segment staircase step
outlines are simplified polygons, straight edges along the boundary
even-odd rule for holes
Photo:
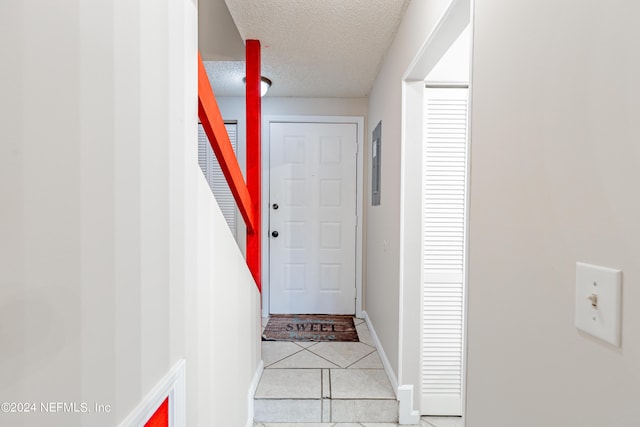
[[[286,423],[297,422],[365,422],[394,423],[398,421],[398,402],[394,399],[259,399],[254,399],[254,421],[259,422]]]
[[[396,400],[384,399],[376,400],[354,399],[334,399],[331,403],[331,422],[386,422],[393,423],[398,422],[398,403]]]

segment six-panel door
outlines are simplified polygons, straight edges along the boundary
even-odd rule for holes
[[[355,124],[313,123],[270,123],[270,227],[268,236],[270,241],[270,313],[355,314],[356,224],[356,178],[357,128]]]

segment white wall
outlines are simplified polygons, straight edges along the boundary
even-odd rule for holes
[[[639,30],[640,3],[621,0],[598,2],[540,0],[535,2],[476,0],[473,71],[471,167],[468,389],[467,426],[637,426],[640,413],[640,312],[635,305],[640,303],[640,221],[640,203],[638,197],[640,146],[640,91],[636,82],[640,69]],[[577,331],[574,326],[574,288],[576,260],[623,269],[622,349],[614,349]]]
[[[0,402],[81,402],[109,404],[113,410],[107,414],[2,414],[0,423],[15,426],[113,426],[125,418],[169,370],[182,358],[186,358],[189,415],[187,425],[246,425],[249,382],[259,362],[259,298],[239,252],[230,251],[228,232],[197,166],[196,104],[196,7],[193,1],[103,0],[49,2],[16,0],[3,3],[0,21],[4,36],[0,41],[4,59],[0,77],[3,95],[0,99],[0,204],[0,341]],[[225,327],[234,324],[233,337]]]
[[[398,379],[399,385],[416,383],[418,355],[414,354],[411,366],[403,362],[407,375],[403,375],[399,366],[400,340],[400,219],[401,215],[400,206],[402,115],[402,79],[410,64],[452,0],[418,0],[410,3],[394,40],[388,51],[370,95],[368,125],[369,135],[382,119],[381,206],[370,206],[370,167],[366,165],[365,192],[365,207],[367,220],[366,235],[366,251],[367,257],[365,281],[366,285],[365,302],[366,309],[385,352]],[[365,159],[370,160],[371,154],[368,144]],[[413,343],[417,344],[420,336],[416,332]],[[414,298],[414,304],[420,303]],[[418,402],[416,394],[414,403]]]
[[[260,350],[261,334],[260,297],[252,277],[204,177],[199,169],[194,171],[197,180],[197,221],[190,230],[197,235],[197,247],[189,266],[197,272],[196,282],[187,287],[188,327],[187,335],[188,371],[187,395],[190,405],[187,426],[247,426],[247,407],[249,387],[261,357]]]
[[[264,96],[262,100],[262,115],[307,115],[328,116],[332,115],[339,116],[364,116],[366,121],[367,109],[367,98],[308,98],[278,97]],[[238,157],[240,166],[244,174],[246,153],[246,102],[244,97],[217,97],[217,101],[224,120],[236,120],[238,124]]]
[[[459,83],[468,84],[470,75],[470,64],[471,56],[470,51],[471,39],[470,34],[471,28],[468,26],[459,36],[438,62],[428,74],[426,77],[426,83]]]
[[[367,98],[301,98],[264,96],[262,100],[262,116],[275,115],[319,115],[324,116],[328,115],[345,116],[366,116],[367,110]],[[238,135],[239,149],[243,148],[239,153],[240,165],[243,171],[245,166],[246,122],[246,103],[244,97],[218,97],[217,100],[224,120],[238,120]]]

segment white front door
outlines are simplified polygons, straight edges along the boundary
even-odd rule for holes
[[[269,269],[270,314],[354,314],[356,291],[355,275],[356,267],[356,191],[357,125],[349,123],[270,123],[270,161],[269,246],[270,252]]]

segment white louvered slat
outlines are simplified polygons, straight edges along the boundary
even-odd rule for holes
[[[211,150],[209,145],[208,140],[204,131],[201,124],[198,125],[198,162],[201,169],[208,183],[209,182],[208,175],[208,171],[207,158],[208,160],[207,150]]]
[[[423,164],[423,195],[422,262],[423,267],[422,302],[422,412],[437,415],[461,415],[462,383],[463,293],[465,247],[465,216],[467,149],[467,89],[430,89],[425,91],[425,138]]]
[[[235,201],[224,176],[222,170],[205,134],[203,127],[199,124],[198,131],[198,160],[201,168],[228,225],[234,236],[237,236],[237,213]],[[237,150],[237,124],[225,124],[230,141],[235,153]]]

